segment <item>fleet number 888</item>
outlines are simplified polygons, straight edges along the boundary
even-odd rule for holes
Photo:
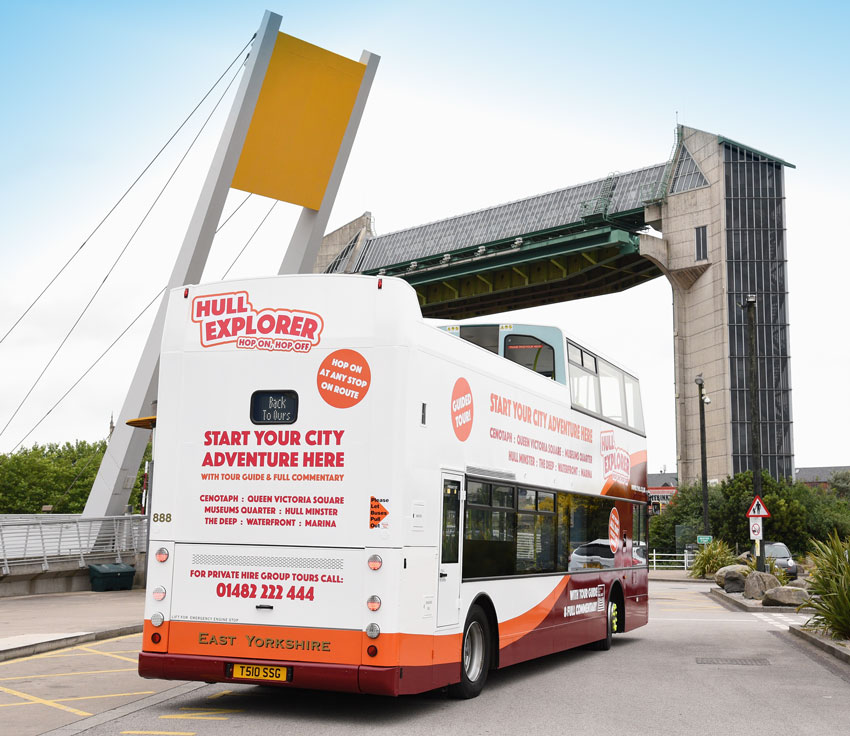
[[[160,522],[169,523],[172,521],[172,517],[171,513],[153,513],[153,522]]]

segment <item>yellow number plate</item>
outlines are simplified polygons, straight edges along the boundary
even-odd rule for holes
[[[272,681],[287,681],[288,672],[286,667],[276,666],[248,665],[242,664],[233,664],[232,678]]]

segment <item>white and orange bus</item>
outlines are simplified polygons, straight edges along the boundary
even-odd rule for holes
[[[302,274],[179,288],[170,294],[161,354],[144,639],[138,670],[144,677],[248,683],[396,695],[445,687],[460,698],[478,695],[490,670],[583,644],[610,648],[612,636],[647,623],[646,508],[646,453],[639,384],[635,377],[553,327],[485,323],[436,326],[422,318],[415,291],[401,279]]]

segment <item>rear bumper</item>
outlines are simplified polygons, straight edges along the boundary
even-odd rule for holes
[[[139,675],[146,678],[270,685],[274,686],[399,696],[399,667],[378,667],[363,665],[340,665],[278,660],[262,660],[264,666],[284,666],[291,669],[291,680],[284,683],[237,679],[227,676],[228,665],[237,663],[258,664],[257,660],[247,659],[145,652],[139,654]]]

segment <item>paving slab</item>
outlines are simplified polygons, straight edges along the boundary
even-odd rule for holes
[[[86,591],[71,593],[0,598],[0,661],[24,656],[95,640],[139,632],[142,628],[145,590],[137,590],[98,592]]]

